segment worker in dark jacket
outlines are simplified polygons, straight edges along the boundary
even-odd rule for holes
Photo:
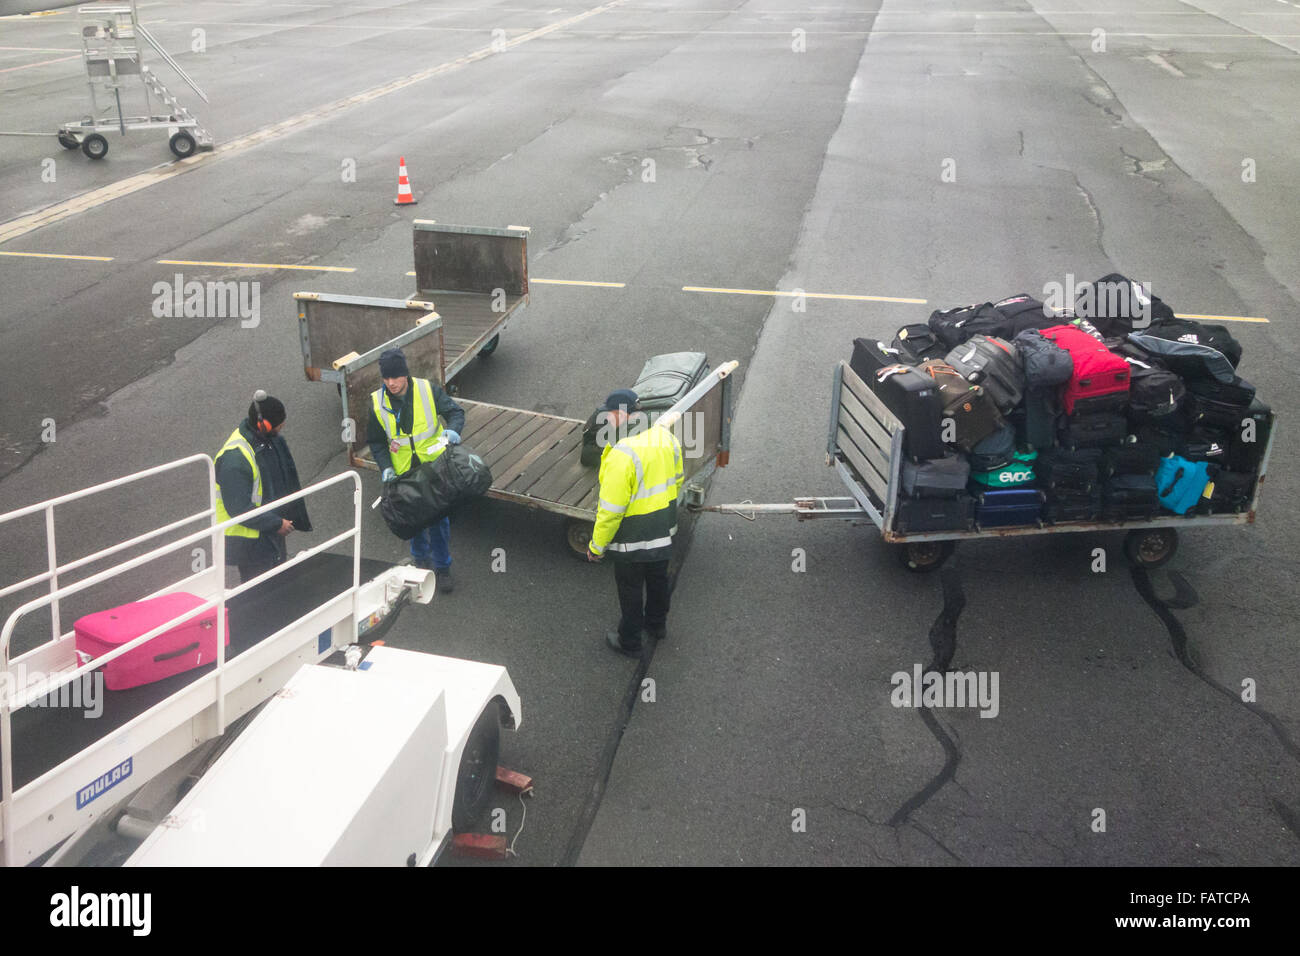
[[[217,489],[216,519],[219,523],[301,490],[295,463],[281,432],[287,417],[283,403],[259,389],[248,409],[248,414],[222,446],[214,463]],[[237,566],[242,583],[270,569],[286,558],[286,537],[293,531],[311,531],[304,501],[299,498],[279,509],[250,518],[247,522],[230,526],[225,532],[226,564]]]
[[[371,395],[371,415],[366,429],[369,446],[385,482],[393,481],[422,462],[436,460],[449,444],[458,444],[465,420],[464,410],[435,383],[427,379],[411,377],[404,353],[399,349],[389,349],[381,354],[379,363],[383,386]],[[452,560],[449,548],[450,518],[445,518],[420,532],[411,541],[411,554],[417,567],[435,570],[438,590],[447,593],[454,589],[450,568]],[[447,421],[444,429],[439,416]]]

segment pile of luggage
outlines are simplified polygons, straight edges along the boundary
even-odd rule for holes
[[[927,324],[903,326],[890,344],[857,338],[850,366],[905,426],[903,463],[894,530],[901,533],[1097,521],[1145,521],[1162,514],[1214,514],[1249,510],[1273,416],[1250,383],[1236,374],[1243,350],[1225,327],[1177,318],[1170,307],[1124,276],[1113,274],[1081,289],[1075,310],[1056,313],[1029,295],[933,312]]]

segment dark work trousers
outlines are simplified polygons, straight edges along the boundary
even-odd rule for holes
[[[238,569],[241,584],[269,570],[285,560],[287,553],[287,545],[283,536],[272,533],[255,539],[230,536],[226,539],[227,565],[234,564]]]
[[[614,562],[614,568],[621,613],[619,634],[625,644],[640,644],[642,640],[642,626],[651,631],[662,631],[666,626],[666,618],[669,611],[670,599],[668,570],[669,559],[652,562]]]

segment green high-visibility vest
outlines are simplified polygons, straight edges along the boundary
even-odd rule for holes
[[[237,427],[219,451],[217,458],[231,449],[237,449],[248,462],[252,470],[254,482],[254,488],[251,498],[254,509],[263,504],[263,485],[253,449]],[[225,530],[227,536],[257,538],[261,535],[258,530],[236,523]],[[219,481],[216,486],[216,522],[221,523],[231,518],[222,498]]]
[[[439,445],[443,430],[437,416],[431,383],[426,379],[410,378],[408,387],[414,391],[412,429],[410,433],[400,432],[399,411],[391,405],[392,396],[382,386],[372,394],[372,402],[376,417],[384,429],[388,440],[393,467],[397,474],[404,474],[412,468],[413,451],[421,461],[434,461],[445,449],[445,445]],[[394,439],[401,443],[397,451],[391,450]]]

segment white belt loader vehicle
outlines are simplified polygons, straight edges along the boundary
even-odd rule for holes
[[[146,865],[426,865],[485,808],[496,778],[500,725],[515,729],[521,720],[520,700],[503,667],[360,643],[374,641],[408,602],[430,602],[436,581],[430,572],[360,558],[361,486],[355,472],[342,473],[226,522],[217,523],[213,459],[197,454],[0,516],[0,535],[19,518],[44,516],[48,570],[0,589],[0,599],[39,587],[46,591],[13,610],[0,632],[0,771],[3,777],[1,858],[6,865],[122,863]],[[199,465],[207,482],[206,509],[73,561],[60,557],[54,533],[56,510],[75,501],[165,476]],[[225,586],[225,529],[242,519],[333,490],[351,491],[352,525],[238,587]],[[138,567],[210,543],[214,561],[133,603],[83,618],[68,630],[59,612],[107,582],[120,583]],[[91,659],[77,647],[88,618],[122,618],[176,594],[190,607]],[[114,663],[129,657],[171,675],[125,688]],[[89,566],[167,536],[175,539],[68,584]],[[47,636],[19,626],[25,618],[48,611],[51,625]],[[350,544],[350,555],[328,551]]]

